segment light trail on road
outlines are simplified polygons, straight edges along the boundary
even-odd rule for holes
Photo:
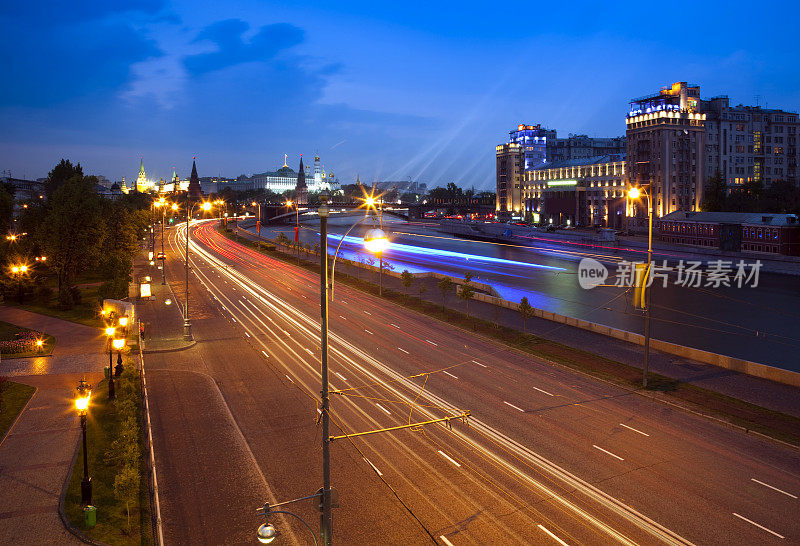
[[[454,350],[463,336],[458,334],[442,349],[430,339],[442,340],[441,334],[427,326],[416,337],[407,330],[419,330],[402,311],[391,308],[376,308],[372,297],[348,290],[342,316],[348,316],[341,326],[333,326],[331,334],[331,362],[352,385],[380,383],[382,388],[369,390],[368,394],[390,398],[414,407],[417,416],[436,416],[429,407],[454,412],[462,408],[480,407],[493,424],[472,418],[470,429],[455,428],[442,436],[444,429],[428,433],[436,445],[449,446],[444,450],[472,452],[471,478],[485,490],[487,483],[475,466],[474,456],[480,457],[482,468],[515,484],[518,492],[509,497],[507,492],[488,486],[500,503],[510,501],[517,508],[531,504],[524,500],[525,490],[534,491],[554,505],[570,520],[579,519],[607,537],[625,543],[641,541],[644,536],[668,543],[689,543],[686,539],[659,524],[552,461],[552,456],[544,457],[514,438],[521,429],[515,424],[501,433],[497,425],[504,420],[496,405],[504,402],[493,388],[492,382],[525,382],[531,390],[540,391],[548,397],[565,397],[567,402],[543,413],[539,403],[523,419],[543,419],[548,428],[556,423],[554,410],[569,416],[569,412],[591,410],[595,424],[588,426],[580,425],[587,417],[569,423],[577,439],[567,441],[572,447],[579,438],[585,445],[577,450],[586,460],[603,464],[597,457],[610,457],[596,450],[612,454],[625,465],[632,460],[652,458],[653,446],[627,446],[597,435],[598,430],[630,429],[645,442],[656,432],[660,434],[654,439],[665,454],[662,464],[681,456],[674,438],[689,436],[681,428],[656,420],[657,425],[646,428],[648,434],[622,423],[633,423],[631,410],[623,410],[614,397],[605,395],[606,387],[588,385],[572,386],[575,380],[560,384],[551,379],[542,380],[555,373],[543,371],[538,375],[509,370],[504,356],[495,352]],[[246,317],[247,327],[267,358],[267,350],[292,383],[300,385],[308,395],[316,399],[317,362],[307,360],[308,346],[319,346],[318,320],[312,317],[319,307],[298,298],[297,291],[312,288],[318,279],[309,273],[223,239],[202,223],[195,233],[200,244],[192,243],[194,271],[210,293],[231,313],[236,313],[241,323]],[[431,386],[421,391],[419,384],[407,378],[409,365],[419,366],[425,363],[419,356],[432,352],[428,359],[441,359],[444,354],[478,366],[458,372],[459,384],[466,383],[450,395],[436,394],[447,392],[449,380],[431,378]],[[397,457],[386,458],[387,450],[402,454],[430,472],[430,476],[449,484],[453,478],[419,460],[419,450],[429,449],[423,441],[411,450],[393,436],[391,441],[383,439],[361,444],[377,451],[368,456],[379,462],[383,473],[403,472],[397,467]],[[352,431],[397,424],[396,415],[383,406],[364,406],[345,397],[336,414]],[[540,513],[540,522],[530,521],[534,526],[544,524],[575,543],[582,532],[570,523],[572,534],[550,515]],[[342,336],[355,330],[366,331],[365,325],[378,341],[377,348],[357,347]],[[743,467],[764,467],[757,458],[751,461],[743,448],[726,449],[725,457]],[[787,480],[794,484],[798,478],[796,474],[772,471],[768,481]],[[267,290],[257,277],[265,278],[277,291],[284,290],[292,294],[293,304],[273,290]],[[578,502],[552,489],[573,489],[585,498]],[[468,403],[464,402],[463,388],[482,393]],[[693,438],[689,442],[716,453],[713,444]],[[727,472],[708,469],[704,471],[733,477],[741,473],[734,468]],[[557,439],[566,441],[567,428],[556,425]],[[484,362],[492,363],[493,381],[476,374],[491,372]],[[397,347],[398,334],[408,339],[408,345]],[[230,298],[224,294],[227,285],[238,288]],[[410,482],[407,487],[423,497],[425,493]],[[514,536],[514,531],[494,520],[495,529],[506,529]],[[293,332],[271,326],[276,319]],[[402,360],[398,361],[384,352],[388,347]],[[769,522],[760,515],[755,519],[776,528],[775,522]],[[539,387],[531,385],[525,375],[534,376]],[[612,525],[622,525],[628,534],[617,532]],[[599,512],[605,520],[617,522],[610,526],[596,517]],[[586,456],[586,450],[595,449],[596,457]],[[470,504],[480,511],[480,503],[473,499]],[[413,406],[418,396],[425,406]],[[439,516],[451,521],[450,517],[439,510]],[[377,419],[391,417],[389,425]],[[218,254],[223,260],[212,255],[203,246]],[[398,333],[386,335],[387,327]],[[645,469],[649,463],[640,462],[638,466]],[[368,312],[362,307],[368,307],[378,314]],[[678,415],[678,422],[688,420]],[[635,527],[636,539],[630,534]],[[716,475],[710,482],[721,479]],[[703,535],[694,529],[692,534]]]

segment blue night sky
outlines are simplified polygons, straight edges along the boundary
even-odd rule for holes
[[[135,178],[142,155],[150,178],[170,177],[173,165],[185,177],[196,154],[200,176],[233,176],[277,169],[287,153],[291,167],[318,152],[328,171],[332,168],[342,183],[351,183],[359,173],[363,181],[413,179],[437,186],[452,181],[465,187],[494,188],[494,148],[517,123],[541,123],[565,136],[570,132],[609,137],[623,134],[627,100],[680,80],[700,84],[703,97],[728,94],[733,104],[760,104],[797,111],[800,106],[800,40],[796,37],[800,8],[795,2],[709,2],[692,5],[650,5],[639,2],[402,2],[148,1],[11,2],[0,3],[0,55],[4,83],[0,88],[0,169],[30,178],[42,177],[63,157],[82,163],[84,171],[114,180]]]

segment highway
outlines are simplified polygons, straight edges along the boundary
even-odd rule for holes
[[[333,485],[339,490],[341,507],[334,510],[334,537],[338,543],[541,544],[772,544],[800,542],[800,456],[797,451],[728,428],[619,388],[562,369],[341,285],[329,311],[333,435],[344,435],[472,412],[467,422],[453,421],[451,428],[438,424],[333,441]],[[238,359],[223,366],[207,359],[202,367],[218,384],[262,474],[280,500],[312,493],[321,483],[319,435],[315,422],[319,388],[319,278],[313,274],[222,238],[211,221],[193,224],[191,251],[194,324],[200,340],[216,336]],[[184,226],[170,231],[170,260],[182,259]],[[296,539],[303,543],[303,528],[293,526]],[[308,509],[303,514],[315,526],[316,513]],[[170,272],[182,270],[172,262]],[[258,428],[271,430],[267,438]]]
[[[469,270],[482,282],[492,285],[504,299],[517,302],[524,296],[537,308],[642,334],[644,322],[642,312],[633,308],[630,290],[614,286],[618,279],[614,275],[623,261],[646,261],[646,252],[623,252],[597,244],[572,244],[551,240],[546,232],[529,241],[529,245],[492,243],[455,238],[437,231],[435,225],[415,224],[384,217],[384,227],[390,234],[391,243],[383,258],[397,271],[433,271],[460,279]],[[676,286],[674,273],[666,287],[657,279],[652,295],[652,334],[653,338],[800,372],[800,361],[796,356],[800,346],[800,339],[794,325],[800,318],[800,293],[797,289],[797,278],[760,272],[757,286],[706,286],[707,278],[703,278],[700,286]],[[611,276],[605,285],[589,290],[581,289],[577,279],[578,262],[585,257],[594,258],[607,266]],[[359,238],[371,224],[368,220],[354,230],[342,246],[342,255],[349,259],[364,260],[367,255]],[[331,253],[354,220],[352,215],[331,219]],[[301,227],[301,240],[312,245],[318,242],[318,226],[309,222]],[[271,238],[281,231],[293,238],[293,226],[262,227],[262,232]],[[681,255],[656,255],[657,264],[666,258],[674,265]]]

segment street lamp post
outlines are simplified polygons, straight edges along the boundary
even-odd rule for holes
[[[87,435],[87,412],[91,393],[90,386],[82,379],[78,387],[79,397],[75,399],[75,404],[80,416],[80,422],[82,433],[83,455],[83,477],[81,483],[81,504],[87,506],[92,504],[92,482],[88,472]]]
[[[193,338],[191,330],[191,323],[189,317],[189,240],[190,220],[195,206],[200,204],[200,208],[204,211],[210,210],[212,206],[210,202],[197,203],[191,204],[187,199],[186,239],[185,244],[185,293],[186,299],[184,309],[184,340],[191,341]]]
[[[109,349],[109,371],[108,394],[108,399],[115,399],[115,390],[112,357],[113,359],[113,337],[117,329],[113,326],[108,326],[105,330],[105,332],[108,337],[107,341]]]
[[[253,206],[257,206],[258,208],[258,215],[256,224],[258,241],[260,242],[261,240],[261,235],[260,231],[261,227],[261,204],[262,203],[253,201],[251,204]]]
[[[16,277],[17,282],[18,302],[21,305],[23,302],[23,291],[21,282],[22,280],[22,276],[28,272],[28,266],[23,264],[24,265],[16,265],[11,267],[12,274]]]
[[[125,344],[125,338],[115,338],[112,342],[113,348],[117,350],[117,364],[114,370],[114,375],[118,377],[122,374],[123,370],[123,361],[121,355],[121,351]]]
[[[320,195],[321,203],[318,210],[320,221],[320,291],[321,313],[321,379],[322,383],[321,400],[322,434],[323,468],[322,510],[321,525],[323,544],[327,546],[331,545],[331,536],[332,526],[330,478],[329,403],[328,365],[328,325],[327,280],[328,273],[327,250],[327,222],[329,213],[327,192],[323,191]]]
[[[642,287],[645,292],[645,316],[644,339],[643,370],[643,387],[647,388],[648,381],[649,365],[650,332],[651,318],[651,307],[652,287],[647,286],[651,277],[652,257],[652,248],[653,220],[655,213],[655,201],[652,194],[652,184],[648,184],[649,191],[635,187],[629,191],[629,197],[636,199],[643,193],[647,200],[649,212],[648,213],[648,258],[644,278],[641,279]]]

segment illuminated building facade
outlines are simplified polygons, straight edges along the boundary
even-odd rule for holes
[[[298,173],[288,167],[286,154],[283,166],[278,170],[254,174],[248,179],[240,182],[251,182],[254,189],[266,189],[281,194],[287,191],[293,191],[297,185]],[[333,172],[326,173],[320,162],[320,157],[315,157],[313,175],[309,166],[304,166],[304,176],[309,192],[318,192],[324,189],[335,192],[340,190],[340,184]],[[233,182],[230,187],[235,188]]]
[[[524,156],[522,146],[516,143],[509,143],[496,146],[496,155],[497,197],[496,210],[499,217],[509,217],[515,214],[519,214],[522,207],[522,188],[524,164]]]
[[[650,185],[649,191],[654,200],[656,218],[677,210],[692,211],[699,210],[705,179],[705,125],[706,115],[700,111],[700,97],[699,86],[678,82],[670,86],[664,87],[657,93],[631,100],[629,113],[626,118],[627,132],[627,174],[632,185]],[[646,201],[643,200],[634,207],[635,225],[639,227],[646,226],[647,210]]]
[[[611,227],[621,229],[626,225],[627,190],[629,186],[624,155],[614,154],[549,163],[524,174],[523,197],[525,216],[534,222],[558,225]]]

